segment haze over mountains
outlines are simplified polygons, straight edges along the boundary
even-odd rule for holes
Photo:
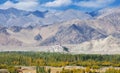
[[[62,47],[62,45],[63,45],[68,48],[70,52],[79,53],[84,53],[90,51],[93,53],[97,51],[97,52],[102,53],[104,50],[104,53],[107,53],[108,50],[110,54],[113,50],[115,54],[120,52],[120,9],[119,7],[115,8],[108,8],[97,11],[90,13],[86,13],[75,10],[69,9],[71,10],[61,11],[27,11],[19,10],[14,8],[10,8],[5,10],[0,9],[0,26],[1,24],[0,31],[0,45],[2,46],[6,46],[25,47],[23,46],[30,47],[49,46],[57,45],[61,45],[61,46],[58,50],[54,52],[62,52],[64,51],[64,49],[61,51],[59,49],[64,47]],[[54,48],[50,47],[49,48],[50,50],[50,48],[54,50]]]

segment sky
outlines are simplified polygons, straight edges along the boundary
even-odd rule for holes
[[[0,0],[0,9],[16,8],[18,9],[30,11],[39,10],[63,10],[72,9],[79,10],[83,11],[88,12],[100,9],[109,7],[113,7],[120,6],[120,0]]]

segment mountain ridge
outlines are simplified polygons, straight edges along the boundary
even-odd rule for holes
[[[53,51],[58,50],[57,53],[59,50],[64,52],[63,47],[66,47],[70,49],[72,51],[70,52],[81,53],[88,53],[90,50],[92,54],[93,53],[95,52],[100,53],[104,52],[109,51],[108,53],[110,53],[113,51],[120,51],[120,42],[119,44],[120,38],[120,11],[114,11],[118,9],[117,8],[108,10],[105,9],[105,10],[98,11],[98,15],[94,17],[93,17],[87,13],[82,12],[73,10],[69,10],[61,12],[57,12],[43,11],[44,12],[38,11],[30,12],[22,11],[11,8],[12,9],[7,9],[8,10],[7,14],[6,14],[3,9],[3,13],[1,12],[2,10],[0,10],[0,16],[1,14],[0,21],[0,37],[2,38],[0,41],[0,45],[3,46],[7,46],[24,47],[30,47],[28,48],[36,47],[38,51],[39,50],[38,48],[42,46],[50,46],[49,52],[52,47],[51,46],[58,47],[55,49],[54,47]],[[70,45],[72,46],[64,46],[65,44]],[[108,12],[112,10],[115,10],[111,12]],[[19,14],[16,13],[17,10]],[[108,50],[112,49],[112,51],[110,51]],[[49,51],[47,50],[45,49],[45,51]],[[11,10],[12,10],[14,11],[12,12]],[[58,45],[60,46],[55,46]]]

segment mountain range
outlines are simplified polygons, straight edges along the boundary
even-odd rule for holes
[[[91,16],[82,12],[73,10],[71,9],[72,10],[67,10],[63,12],[59,11],[60,12],[52,11],[47,11],[49,10],[45,11],[37,11],[39,10],[35,11],[27,11],[19,10],[14,8],[10,8],[5,10],[0,10],[0,17],[1,15],[0,20],[0,24],[6,26],[19,26],[26,27],[30,25],[34,26],[39,25],[46,25],[58,23],[74,19],[87,19],[91,18]]]
[[[108,50],[107,51],[111,49],[115,51],[115,53],[119,53],[117,52],[120,51],[120,8],[118,7],[115,8],[107,8],[93,12],[89,13],[82,12],[77,10],[72,10],[72,9],[64,11],[27,11],[19,10],[14,8],[10,8],[5,10],[0,9],[0,45],[3,46],[8,46],[31,47],[29,46],[34,47],[48,46],[59,45],[64,49],[63,45],[68,48],[69,48],[70,52],[83,53],[87,52],[86,53],[90,50],[92,50],[92,53],[97,52],[104,52],[108,53],[104,50]],[[71,48],[73,48],[72,50],[71,52]],[[111,53],[112,51],[108,52]],[[70,45],[72,46],[67,46]],[[82,51],[84,52],[79,52]]]

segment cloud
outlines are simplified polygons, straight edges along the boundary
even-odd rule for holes
[[[99,8],[104,7],[114,2],[116,0],[90,0],[88,1],[81,1],[77,3],[75,3],[75,5],[83,7],[94,8]]]
[[[73,2],[70,0],[56,0],[52,2],[48,2],[42,6],[49,7],[56,7],[67,6],[71,4]]]
[[[37,1],[38,0],[19,0],[19,2],[18,3],[14,3],[10,1],[5,2],[5,3],[0,5],[0,9],[7,9],[13,7],[11,8],[15,8],[23,10],[33,10],[39,5]]]
[[[39,10],[44,9],[42,10],[47,9],[55,9],[59,7],[64,9],[65,6],[67,8],[68,6],[68,9],[73,7],[71,6],[75,6],[76,7],[77,6],[79,8],[94,8],[92,9],[97,8],[102,8],[109,5],[115,1],[116,0],[8,0],[8,1],[2,4],[0,4],[0,9],[7,9],[12,7],[15,8],[23,10],[33,11],[34,10]],[[44,3],[42,2],[40,1],[44,1]]]

